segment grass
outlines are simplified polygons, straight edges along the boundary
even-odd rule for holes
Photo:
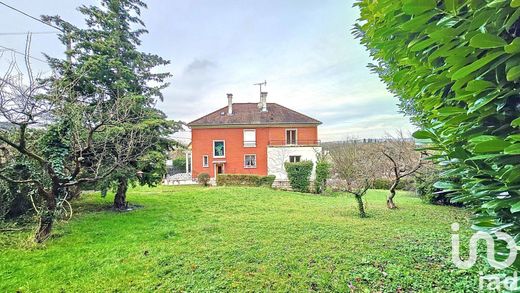
[[[397,194],[398,210],[388,210],[385,205],[385,191],[371,190],[366,197],[369,218],[363,220],[358,217],[354,200],[351,196],[319,196],[279,191],[263,188],[218,187],[210,188],[165,186],[157,188],[139,188],[129,191],[129,201],[144,207],[131,212],[117,213],[104,209],[110,202],[110,198],[103,199],[97,194],[86,195],[75,204],[76,215],[70,222],[57,224],[54,237],[42,245],[30,244],[28,231],[0,235],[0,292],[57,291],[213,291],[367,291],[461,291],[478,287],[478,274],[474,271],[459,271],[451,264],[450,223],[457,221],[463,226],[467,223],[467,213],[461,209],[423,204],[420,200],[405,193]]]

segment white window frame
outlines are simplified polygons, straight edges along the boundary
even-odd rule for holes
[[[225,140],[213,140],[213,144],[212,147],[213,151],[212,156],[214,158],[225,158],[226,154],[226,145]],[[223,156],[215,156],[215,142],[223,142],[223,147],[224,145],[223,152]]]
[[[298,129],[294,129],[290,128],[292,129],[285,129],[285,144],[288,145],[297,145],[298,143]],[[294,144],[290,144],[286,142],[288,142],[288,131],[295,131]]]
[[[244,129],[243,132],[243,146],[246,147],[256,147],[257,136],[256,135],[256,129]],[[245,138],[245,133],[249,131],[252,132],[254,132],[254,142],[252,141],[246,141]]]
[[[289,158],[289,162],[293,163],[295,162],[291,162],[291,157],[299,157],[299,161],[297,162],[301,162],[301,160],[302,156],[300,155],[290,155]]]
[[[257,168],[257,158],[256,154],[245,154],[244,157],[244,168],[248,169],[252,169]],[[246,163],[246,157],[248,156],[254,156],[254,160],[255,164],[254,166],[247,166]]]
[[[203,155],[202,158],[202,167],[204,168],[208,168],[209,166],[209,156],[207,155]]]

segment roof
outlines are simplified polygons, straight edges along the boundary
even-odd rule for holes
[[[255,125],[278,124],[303,124],[318,125],[322,123],[320,121],[275,103],[267,103],[267,112],[261,112],[257,103],[233,103],[233,115],[227,115],[227,106],[219,109],[209,114],[188,123],[188,126],[207,126],[230,125]]]

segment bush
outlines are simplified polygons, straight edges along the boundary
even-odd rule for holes
[[[312,161],[302,161],[300,162],[294,162],[296,163],[286,162],[284,165],[286,171],[288,175],[288,177],[291,187],[294,191],[303,192],[309,192],[310,182],[310,177],[312,173],[313,165]]]
[[[424,170],[423,172],[415,174],[416,189],[415,191],[417,196],[421,198],[424,202],[438,205],[442,205],[463,206],[459,203],[452,203],[451,200],[450,192],[446,192],[441,189],[434,187],[435,183],[441,180],[440,173],[439,169],[433,168]]]
[[[399,190],[414,191],[415,189],[415,183],[413,179],[407,178],[402,178],[398,184],[397,185],[396,189]],[[374,180],[373,187],[371,188],[378,189],[389,190],[393,184],[393,180],[388,179],[384,178],[381,178]]]
[[[451,193],[452,199],[474,209],[475,215],[472,220],[472,228],[492,233],[499,231],[508,233],[520,243],[520,167],[518,160],[520,154],[518,92],[520,69],[518,58],[520,52],[518,39],[519,10],[517,1],[432,1],[403,1],[404,5],[390,5],[391,1],[359,0],[356,4],[360,9],[360,19],[355,32],[375,60],[372,68],[387,85],[390,91],[400,99],[400,107],[403,112],[412,115],[412,119],[421,129],[413,135],[436,153],[432,158],[450,177],[436,182],[433,186]],[[501,247],[500,252],[510,253]]]
[[[217,177],[217,185],[220,186],[260,186],[271,187],[276,177],[277,176],[271,175],[267,176],[263,176],[248,174],[219,174]]]
[[[331,165],[324,159],[319,159],[316,165],[316,169],[315,188],[315,192],[319,194],[323,193],[326,189],[327,179],[329,179],[330,175]]]
[[[36,191],[29,185],[25,185],[10,183],[0,179],[0,220],[15,220],[22,217],[31,215],[35,213],[30,198],[30,194]],[[7,176],[17,179],[27,179],[33,171],[30,165],[27,165],[24,161],[17,158],[12,158],[13,160],[11,166],[5,170]],[[37,195],[34,199],[36,205],[40,205],[39,198]]]
[[[180,157],[173,160],[172,161],[172,168],[174,173],[184,173],[186,170],[186,159],[182,157]]]
[[[198,183],[205,187],[209,186],[210,178],[209,174],[207,173],[200,173],[197,177],[197,179]]]
[[[372,188],[376,189],[389,190],[392,184],[392,181],[388,179],[379,178],[374,180]]]

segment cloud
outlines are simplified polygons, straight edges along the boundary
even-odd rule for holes
[[[213,62],[206,59],[196,59],[186,66],[183,73],[186,75],[203,73],[213,69],[217,67],[217,65]]]

